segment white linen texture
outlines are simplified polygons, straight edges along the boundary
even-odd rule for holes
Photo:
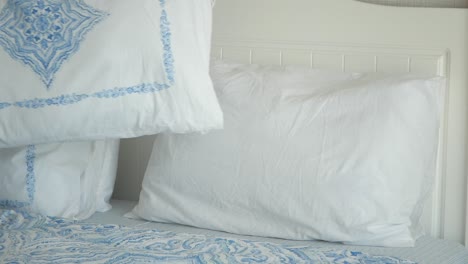
[[[261,66],[226,65],[218,63],[214,67],[212,76],[225,118],[225,129],[202,135],[193,134],[181,135],[162,134],[157,136],[150,161],[144,179],[139,203],[128,216],[161,222],[176,223],[238,234],[300,240],[321,240],[359,245],[398,247],[414,247],[418,220],[435,172],[441,102],[440,95],[445,83],[444,78],[426,78],[403,75],[397,76],[343,73],[333,73],[292,67],[280,68]]]
[[[84,174],[81,178],[81,184],[82,188],[80,188],[81,202],[81,206],[82,216],[78,219],[86,219],[96,212],[105,212],[111,209],[110,200],[113,193],[117,172],[120,142],[117,138],[110,140],[106,140],[91,142],[93,146],[93,153]]]
[[[76,219],[86,219],[97,211],[104,212],[111,208],[109,201],[112,192],[116,174],[119,140],[108,140],[104,141],[59,143],[38,145],[32,145],[24,147],[0,149],[0,200],[0,207],[4,209],[13,209],[24,210],[49,216],[62,217]]]
[[[0,140],[0,148],[24,146],[32,144],[134,137],[168,131],[180,133],[209,130],[222,127],[223,118],[209,75],[209,63],[211,40],[212,9],[210,0],[141,0],[137,1],[119,0],[73,0],[67,1],[45,0],[0,0]]]

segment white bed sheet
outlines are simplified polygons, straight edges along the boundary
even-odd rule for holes
[[[136,202],[128,201],[113,200],[111,202],[113,209],[105,213],[97,213],[85,222],[97,224],[113,224],[129,226],[136,226],[175,232],[210,235],[220,237],[242,238],[255,241],[262,241],[289,245],[294,246],[299,245],[303,246],[320,247],[339,249],[355,250],[375,255],[380,255],[391,256],[410,260],[424,264],[468,264],[468,250],[460,244],[454,242],[432,238],[428,236],[424,236],[417,241],[415,248],[388,248],[376,247],[352,246],[316,241],[295,241],[270,238],[242,236],[216,231],[202,229],[174,224],[165,224],[125,218],[123,215],[132,209]]]

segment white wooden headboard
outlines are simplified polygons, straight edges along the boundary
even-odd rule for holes
[[[441,48],[419,48],[383,46],[341,44],[337,43],[291,42],[284,42],[272,40],[259,40],[241,41],[234,39],[215,39],[212,48],[212,56],[224,60],[252,64],[279,65],[297,65],[328,70],[348,72],[377,72],[404,73],[408,72],[444,76],[448,75],[448,66],[449,50]]]
[[[227,60],[246,63],[288,65],[302,65],[316,68],[346,71],[369,72],[414,72],[445,76],[449,79],[449,86],[447,91],[445,116],[441,133],[441,141],[439,152],[437,180],[431,200],[425,209],[424,220],[428,232],[434,236],[464,242],[465,236],[466,179],[465,168],[466,155],[465,150],[466,138],[468,89],[468,10],[456,9],[429,9],[386,7],[346,0],[218,0],[215,9],[213,48],[213,56]],[[115,198],[137,200],[141,182],[151,148],[152,137],[124,140],[121,145],[120,166],[115,192]]]

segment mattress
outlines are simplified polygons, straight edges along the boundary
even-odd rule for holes
[[[105,213],[97,213],[85,222],[96,224],[113,224],[133,227],[171,231],[177,233],[183,233],[204,235],[216,237],[239,239],[251,241],[266,242],[284,245],[300,247],[306,246],[316,248],[340,249],[367,253],[373,255],[386,256],[390,256],[413,261],[418,263],[437,264],[468,264],[468,250],[463,246],[457,243],[449,241],[437,239],[427,236],[423,236],[418,240],[415,248],[390,248],[359,246],[353,246],[317,241],[295,241],[270,238],[242,236],[216,231],[202,229],[174,224],[157,223],[140,220],[129,219],[122,216],[131,210],[136,202],[114,200],[112,203],[113,209]]]

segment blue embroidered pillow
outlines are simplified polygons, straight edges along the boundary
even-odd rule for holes
[[[208,74],[211,31],[211,2],[207,0],[142,0],[138,1],[118,0],[71,0],[67,1],[49,0],[0,0],[0,86],[0,148],[59,141],[130,137],[169,131],[180,133],[213,129],[222,127],[222,115]]]
[[[79,213],[80,205],[80,178],[87,166],[87,163],[92,152],[92,143],[81,143],[51,144],[4,149],[0,149],[0,168],[2,168],[0,175],[0,208],[25,210],[37,212],[47,215],[71,217]]]
[[[118,140],[113,140],[99,141],[75,142],[33,145],[22,147],[0,149],[0,209],[14,209],[40,213],[44,215],[80,219],[87,218],[97,211],[104,211],[110,208],[108,203],[112,190],[113,182],[115,178],[118,152]]]

